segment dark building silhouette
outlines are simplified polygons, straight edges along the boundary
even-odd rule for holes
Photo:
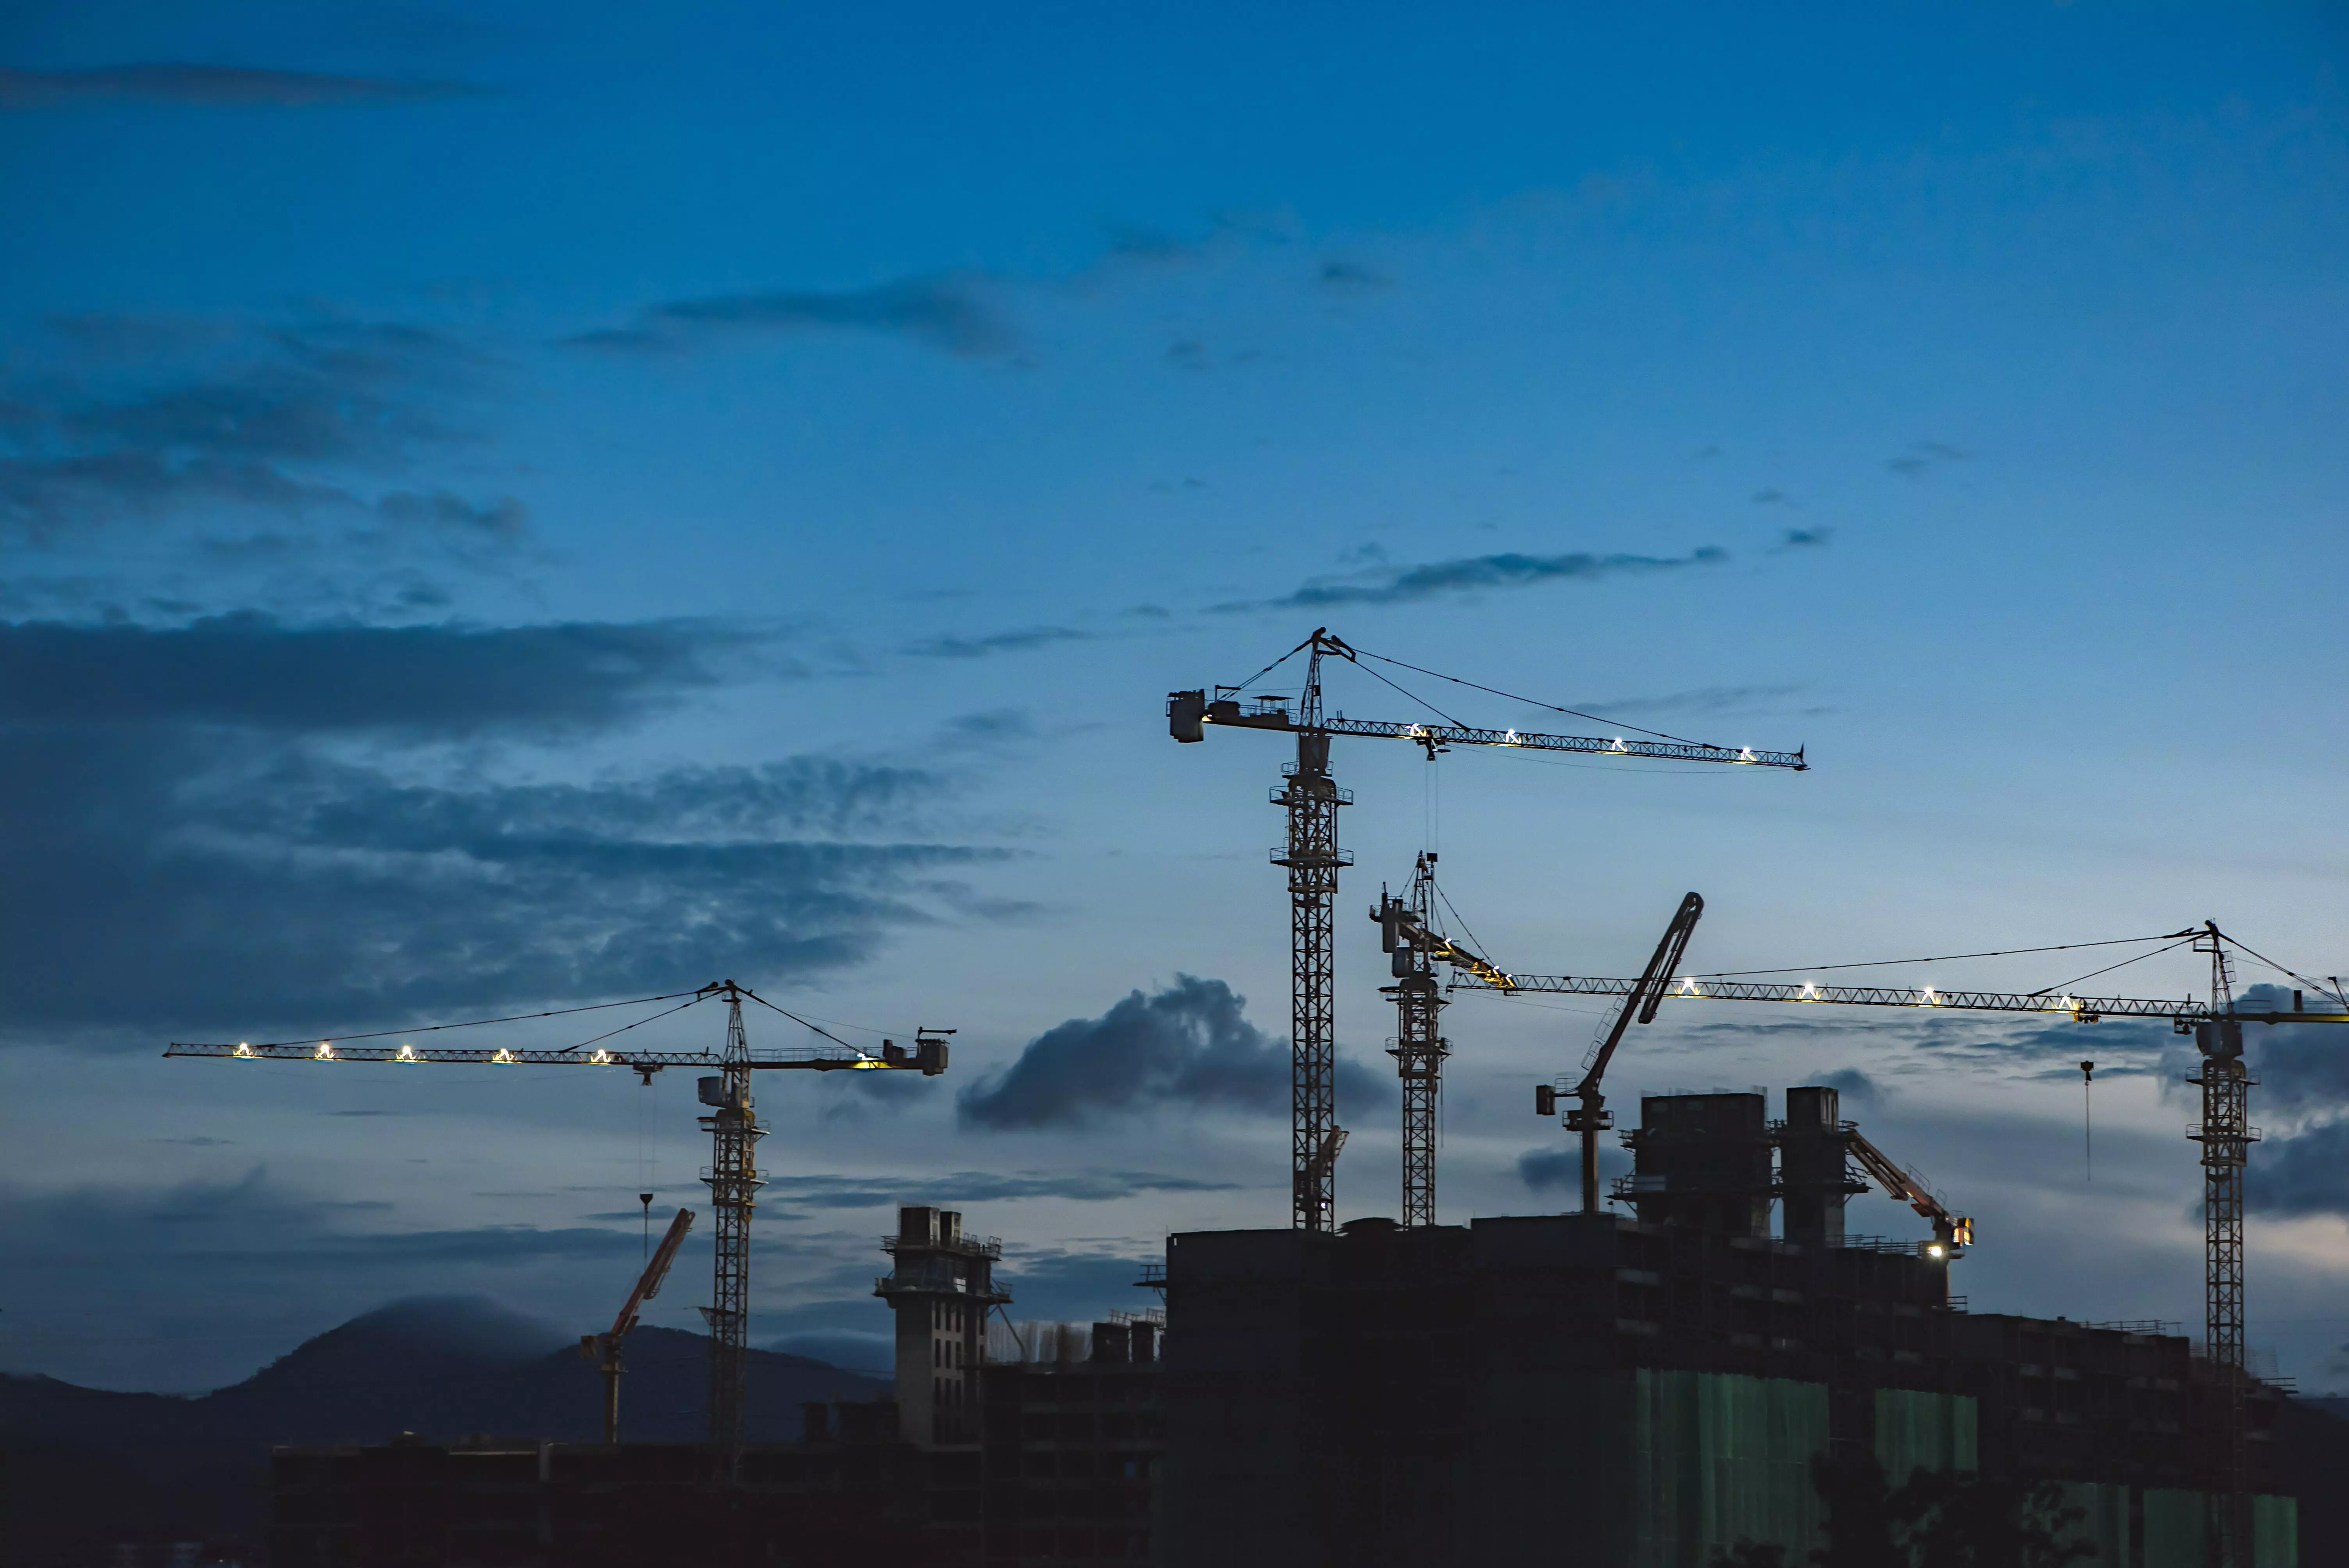
[[[1579,1561],[1633,1568],[1701,1568],[1744,1540],[1785,1547],[1790,1563],[1826,1543],[1826,1503],[1814,1483],[1813,1460],[1872,1460],[1895,1486],[1922,1469],[2061,1481],[2102,1562],[2138,1568],[2199,1568],[2210,1563],[2211,1496],[2220,1470],[2201,1408],[2217,1395],[2185,1339],[2149,1325],[2100,1326],[1970,1314],[1949,1294],[1949,1259],[1917,1245],[1847,1236],[1842,1208],[1850,1191],[1833,1090],[1795,1089],[1786,1123],[1769,1125],[1758,1093],[1646,1098],[1631,1174],[1617,1186],[1639,1213],[1490,1219],[1404,1231],[1385,1221],[1355,1221],[1332,1236],[1288,1230],[1182,1233],[1169,1241],[1164,1563],[1203,1566]],[[2251,1397],[2261,1568],[2292,1562],[2293,1501],[2275,1492],[2278,1392],[2262,1385]],[[1769,1234],[1771,1199],[1784,1192],[1799,1240]]]
[[[895,1399],[804,1405],[802,1442],[746,1445],[730,1477],[718,1453],[703,1445],[568,1443],[481,1439],[446,1444],[407,1436],[381,1446],[277,1449],[272,1460],[272,1568],[636,1568],[669,1563],[831,1568],[876,1561],[963,1568],[1049,1562],[1060,1568],[1125,1568],[1152,1561],[1163,1439],[1157,1389],[1159,1325],[1147,1315],[1123,1314],[1089,1327],[1047,1324],[1050,1343],[1023,1346],[1016,1359],[988,1362],[987,1314],[1012,1299],[993,1277],[1001,1243],[964,1233],[956,1212],[908,1205],[884,1246],[896,1265],[874,1288],[895,1314]]]
[[[806,1407],[803,1442],[748,1447],[733,1481],[701,1446],[484,1443],[278,1452],[274,1568],[529,1568],[916,1562],[945,1568],[1161,1564],[1167,1568],[1366,1568],[1563,1561],[1607,1568],[1706,1568],[1742,1541],[1782,1547],[1794,1565],[1825,1544],[1836,1506],[1816,1468],[1896,1487],[1921,1472],[2060,1483],[2077,1535],[2115,1568],[2212,1568],[2218,1387],[2187,1339],[2153,1324],[2096,1325],[1971,1313],[1950,1290],[1951,1246],[1850,1234],[1852,1128],[1829,1088],[1791,1089],[1785,1120],[1770,1122],[1761,1094],[1648,1096],[1618,1195],[1634,1212],[1495,1218],[1406,1230],[1373,1218],[1320,1235],[1288,1229],[1178,1233],[1160,1274],[1172,1334],[1144,1315],[989,1342],[987,1315],[1011,1298],[995,1277],[1000,1243],[965,1233],[954,1211],[904,1208],[875,1292],[896,1314],[896,1398]],[[2264,1384],[2251,1389],[2258,1568],[2293,1568],[2298,1512],[2282,1482],[2281,1394]]]

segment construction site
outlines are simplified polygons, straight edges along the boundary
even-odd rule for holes
[[[1273,732],[1290,748],[1274,787],[1291,926],[1289,1211],[1257,1228],[1177,1232],[1134,1272],[1131,1302],[1088,1323],[1014,1327],[1004,1243],[935,1204],[901,1206],[871,1293],[894,1345],[894,1398],[806,1405],[797,1443],[746,1442],[743,1402],[761,1127],[752,1088],[761,1070],[947,1073],[949,1028],[862,1052],[730,979],[642,1003],[724,1006],[725,1042],[713,1052],[447,1047],[369,1040],[174,1044],[173,1057],[428,1063],[699,1069],[715,1262],[705,1443],[628,1441],[626,1341],[695,1222],[681,1210],[612,1324],[579,1346],[605,1386],[603,1442],[404,1433],[376,1445],[279,1449],[273,1463],[272,1562],[283,1568],[437,1563],[497,1568],[658,1562],[822,1564],[890,1558],[945,1565],[1577,1563],[1651,1568],[1811,1564],[2110,1563],[2119,1568],[2287,1568],[2332,1561],[2303,1542],[2311,1454],[2298,1453],[2290,1386],[2255,1374],[2247,1347],[2243,1179],[2254,1146],[2246,1031],[2349,1024],[2340,988],[2293,974],[2292,1007],[2238,1003],[2238,943],[2211,921],[2157,939],[2208,959],[2208,995],[2178,999],[1727,979],[1691,974],[1684,959],[1705,902],[1686,892],[1638,976],[1521,974],[1471,948],[1423,851],[1405,886],[1340,922],[1337,738],[1515,748],[1803,771],[1803,752],[1350,717],[1324,711],[1324,666],[1379,660],[1320,629],[1247,683],[1169,694],[1168,733],[1189,745],[1217,730]],[[2163,1019],[2196,1053],[2200,1113],[2189,1136],[2205,1233],[2202,1325],[2019,1316],[1954,1288],[1952,1272],[1999,1224],[1938,1192],[1849,1117],[1833,1085],[1639,1094],[1636,1121],[1609,1109],[1607,1073],[1660,1012],[1707,1004],[1969,1012],[2059,1021]],[[1436,1174],[1448,1009],[1476,995],[1604,997],[1607,1016],[1577,1069],[1523,1088],[1526,1109],[1557,1123],[1575,1156],[1573,1212],[1440,1220]],[[1402,1117],[1395,1210],[1348,1219],[1337,1179],[1369,1163],[1340,1121],[1336,1002],[1341,984],[1391,1015]],[[824,1043],[787,1051],[753,1050],[744,1005],[768,1007]],[[1903,1235],[1863,1234],[1850,1210],[1870,1191],[1901,1205]],[[1301,680],[1293,700],[1246,689],[1291,659]],[[1630,1173],[1601,1179],[1609,1135],[1630,1150]]]

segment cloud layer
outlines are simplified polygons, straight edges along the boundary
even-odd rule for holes
[[[995,852],[922,837],[920,820],[950,789],[942,775],[885,764],[799,757],[756,767],[683,768],[586,782],[510,782],[471,769],[449,778],[429,764],[432,744],[592,736],[710,678],[709,660],[733,639],[688,626],[291,627],[254,616],[173,629],[0,626],[0,855],[11,885],[0,913],[0,1008],[13,1037],[259,1033],[275,1024],[298,1032],[517,998],[584,997],[673,989],[724,972],[781,977],[858,962],[891,927],[930,920],[957,895],[952,875]]]
[[[829,292],[790,290],[694,298],[668,303],[647,311],[636,326],[591,332],[570,340],[576,346],[614,350],[674,350],[750,333],[831,330],[899,337],[957,357],[989,357],[1015,349],[1018,336],[984,279],[973,274],[948,273],[906,277],[863,289]]]
[[[161,63],[59,71],[0,70],[0,109],[28,109],[100,101],[137,101],[211,107],[295,107],[393,105],[469,96],[480,89],[455,83],[410,81],[201,64]]]
[[[1339,577],[1312,580],[1286,596],[1271,600],[1226,603],[1213,607],[1222,613],[1269,609],[1322,609],[1346,606],[1408,603],[1494,589],[1524,587],[1558,581],[1593,581],[1622,574],[1653,574],[1721,563],[1729,558],[1725,550],[1705,545],[1680,557],[1570,552],[1548,556],[1506,552],[1402,566],[1380,566]]]
[[[89,317],[53,324],[69,369],[17,373],[0,385],[0,539],[33,548],[83,542],[97,530],[126,523],[244,517],[341,522],[356,544],[381,535],[429,539],[471,552],[511,547],[523,532],[523,506],[510,496],[483,500],[394,482],[422,455],[473,445],[478,438],[453,412],[478,389],[484,368],[477,356],[444,335],[405,325],[324,321],[295,325],[199,326],[118,317]]]

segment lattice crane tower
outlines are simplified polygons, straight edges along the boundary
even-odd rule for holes
[[[1338,842],[1338,810],[1353,799],[1330,773],[1330,739],[1337,735],[1409,740],[1424,747],[1430,758],[1454,745],[1474,745],[1800,769],[1807,768],[1802,753],[1756,751],[1660,737],[1653,740],[1547,735],[1461,725],[1361,720],[1324,715],[1322,662],[1330,655],[1356,664],[1366,658],[1408,669],[1415,667],[1357,649],[1320,627],[1259,676],[1306,652],[1306,677],[1294,714],[1282,697],[1259,697],[1254,711],[1242,711],[1238,686],[1170,692],[1166,712],[1172,737],[1182,743],[1203,741],[1205,725],[1283,731],[1295,736],[1296,757],[1269,797],[1288,813],[1287,842],[1271,850],[1271,861],[1287,869],[1291,909],[1292,978],[1292,1223],[1316,1233],[1334,1226],[1334,1172],[1347,1133],[1338,1124],[1334,1093],[1333,937],[1331,916],[1340,872],[1352,858]]]

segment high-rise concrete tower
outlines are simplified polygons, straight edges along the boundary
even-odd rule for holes
[[[992,1280],[992,1268],[1001,1254],[999,1238],[965,1236],[958,1212],[906,1205],[900,1209],[897,1233],[882,1243],[895,1260],[895,1272],[876,1281],[875,1294],[886,1299],[895,1314],[895,1387],[901,1438],[917,1445],[972,1443],[979,1437],[977,1405],[980,1385],[977,1369],[984,1361],[987,1315],[1012,1296]]]

